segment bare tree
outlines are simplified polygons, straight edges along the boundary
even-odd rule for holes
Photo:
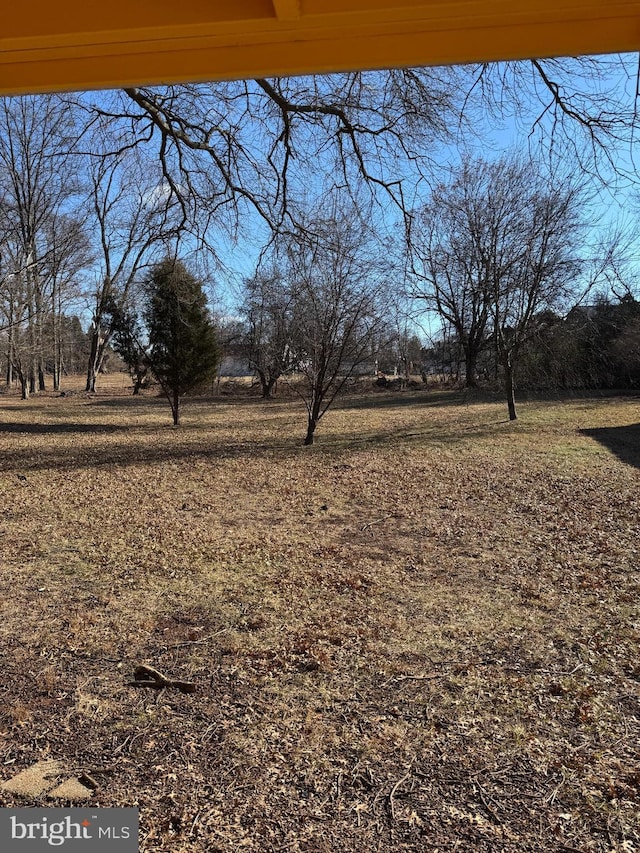
[[[89,237],[84,222],[69,215],[61,215],[51,219],[47,228],[48,251],[42,265],[42,277],[49,282],[50,315],[50,340],[45,351],[53,377],[53,390],[59,390],[61,386],[61,377],[64,370],[64,348],[63,333],[67,308],[79,302],[82,289],[80,278],[89,267],[93,260]]]
[[[530,155],[548,162],[573,161],[576,168],[607,186],[620,182],[637,183],[637,163],[634,158],[638,129],[638,77],[640,60],[637,54],[622,55],[549,58],[474,65],[467,68],[469,82],[465,107],[469,119],[468,128],[477,124],[478,115],[486,121],[487,117],[500,123],[507,117],[528,141]]]
[[[97,116],[112,123],[112,151],[138,145],[155,152],[166,186],[181,209],[183,225],[197,229],[199,238],[205,242],[223,226],[235,232],[249,210],[265,225],[266,233],[304,225],[295,221],[295,204],[307,191],[310,169],[331,174],[335,185],[356,193],[363,182],[386,206],[390,201],[403,216],[411,206],[405,202],[405,184],[416,179],[433,160],[431,148],[441,139],[451,139],[459,114],[461,69],[438,69],[405,69],[385,72],[169,86],[164,88],[129,88],[96,98],[90,94],[74,99],[83,105],[91,122]]]
[[[96,250],[100,263],[95,290],[91,295],[92,309],[90,332],[90,348],[87,368],[86,391],[95,391],[97,377],[103,368],[107,348],[114,331],[114,318],[126,310],[132,286],[140,272],[150,263],[158,249],[164,254],[177,231],[173,215],[175,204],[170,188],[164,183],[159,165],[145,157],[144,151],[129,134],[120,138],[121,149],[112,154],[110,140],[116,129],[112,120],[102,119],[92,130],[87,160],[92,225],[96,236]]]
[[[8,325],[8,356],[12,365],[7,370],[7,379],[11,379],[13,369],[19,374],[23,396],[45,388],[45,343],[43,337],[45,321],[53,309],[54,289],[59,303],[62,267],[77,266],[78,248],[74,241],[61,241],[53,236],[78,218],[75,205],[80,190],[72,153],[76,130],[73,114],[58,96],[5,98],[0,101],[0,188],[5,226],[2,252],[5,259],[5,313]]]
[[[487,344],[486,330],[489,318],[488,283],[485,274],[483,257],[479,249],[478,232],[486,214],[485,201],[491,195],[492,167],[488,163],[466,160],[450,183],[440,183],[433,190],[430,201],[420,210],[411,245],[412,269],[413,273],[410,294],[425,304],[428,309],[436,312],[455,332],[464,360],[466,385],[473,388],[477,383],[477,368],[479,356]]]
[[[481,160],[464,162],[454,175],[450,188],[438,188],[428,209],[446,227],[428,252],[426,267],[431,277],[429,298],[435,308],[465,341],[471,356],[467,363],[467,371],[474,368],[474,353],[490,339],[493,343],[502,372],[510,420],[516,419],[514,376],[519,358],[546,312],[568,307],[584,262],[585,209],[587,200],[584,178],[550,172],[529,159],[507,155],[492,163]],[[476,350],[469,350],[470,331],[479,337],[473,339]],[[451,215],[461,210],[464,216]]]
[[[636,164],[616,160],[616,152],[634,141],[637,116],[635,58],[623,57],[545,59],[444,68],[408,69],[207,84],[175,85],[162,88],[130,88],[99,97],[85,95],[81,100],[90,117],[108,117],[113,127],[111,151],[137,144],[154,150],[168,188],[181,208],[183,222],[197,228],[200,237],[206,240],[211,226],[238,228],[246,211],[254,211],[269,230],[304,225],[295,221],[295,200],[305,193],[310,168],[331,174],[335,185],[356,193],[363,182],[381,203],[391,203],[410,229],[416,182],[432,180],[440,143],[467,138],[488,114],[498,122],[516,116],[529,134],[536,154],[543,149],[551,155],[571,153],[584,169],[609,182],[612,174],[633,171]]]
[[[2,267],[0,281],[0,306],[3,317],[2,331],[5,345],[6,369],[5,375],[6,385],[11,387],[15,378],[19,378],[23,400],[29,397],[29,372],[33,362],[29,357],[30,351],[26,343],[27,336],[26,331],[27,306],[24,276],[24,271],[18,267],[19,260],[5,238],[2,249]]]
[[[385,299],[389,285],[384,264],[377,254],[378,247],[359,218],[334,205],[332,216],[327,218],[310,217],[301,231],[288,237],[280,248],[286,258],[286,287],[292,307],[291,341],[292,361],[301,380],[292,385],[304,401],[307,412],[307,429],[303,444],[311,446],[319,422],[350,378],[366,363],[373,363],[376,355],[375,346],[380,340],[379,332],[386,327]]]
[[[292,345],[293,324],[295,319],[295,294],[285,281],[282,272],[274,268],[267,272],[259,272],[244,282],[244,297],[240,310],[246,329],[244,337],[249,365],[256,373],[260,382],[263,398],[270,399],[280,377],[292,369],[294,356]]]
[[[586,232],[585,206],[587,201],[583,177],[573,179],[567,175],[551,175],[533,169],[530,161],[502,160],[495,165],[491,196],[486,200],[490,214],[488,240],[483,239],[479,247],[485,271],[496,351],[503,370],[506,395],[510,420],[515,420],[514,373],[520,356],[537,327],[538,320],[547,310],[568,308],[571,294],[575,294],[578,276],[584,264],[583,242]]]

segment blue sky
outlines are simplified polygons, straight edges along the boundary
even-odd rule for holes
[[[463,150],[491,159],[506,150],[515,148],[535,154],[546,151],[552,138],[552,113],[544,109],[552,100],[548,90],[540,84],[527,64],[512,66],[518,69],[517,85],[521,87],[519,102],[514,106],[514,98],[503,104],[503,116],[499,119],[486,110],[482,111],[475,106],[470,127],[458,129],[458,143],[430,148],[428,152],[442,169],[458,160]],[[214,302],[221,313],[232,313],[241,277],[252,274],[261,246],[268,235],[264,225],[255,214],[247,213],[243,218],[238,240],[234,242],[222,229],[212,235],[217,245],[222,266],[211,274],[215,281]],[[637,233],[637,188],[629,181],[622,180],[607,166],[594,184],[597,200],[590,215],[593,221],[594,234],[621,222],[634,240]],[[621,103],[633,103],[637,57],[627,57],[627,75],[612,67],[598,80],[580,77],[580,64],[562,79],[562,66],[550,66],[550,70],[571,89],[582,93],[578,98],[620,97]],[[399,233],[399,212],[392,204],[386,204],[382,195],[381,204],[376,209],[377,228],[390,234]],[[622,171],[633,172],[632,147],[621,144],[608,152]],[[563,144],[570,143],[572,132],[579,139],[579,127],[567,120],[564,130]],[[317,194],[322,178],[306,173],[307,190],[312,194]],[[427,184],[423,183],[415,201],[426,200],[428,192]],[[499,75],[511,66],[491,66],[490,73]],[[255,145],[260,146],[259,125],[255,124]],[[638,260],[640,253],[637,241],[632,253]],[[584,71],[591,73],[589,60],[585,60]],[[92,93],[91,98],[99,103],[101,96]]]

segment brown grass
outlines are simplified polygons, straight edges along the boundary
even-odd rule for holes
[[[172,429],[167,405],[153,396],[132,399],[122,383],[97,396],[0,397],[0,588],[3,604],[0,694],[0,779],[42,758],[65,758],[100,781],[95,804],[140,806],[143,851],[526,851],[632,851],[640,849],[639,469],[638,400],[617,399],[532,403],[521,406],[519,422],[507,423],[502,403],[466,403],[452,394],[371,394],[347,399],[322,422],[315,448],[301,447],[305,419],[299,403],[225,398],[190,402],[181,429]],[[197,682],[196,694],[132,689],[126,682],[141,661],[173,677]]]

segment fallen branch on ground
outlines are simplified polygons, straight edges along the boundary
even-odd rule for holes
[[[195,683],[168,678],[151,666],[140,664],[134,671],[134,680],[129,682],[127,686],[141,687],[146,687],[154,689],[162,689],[168,687],[174,687],[184,693],[191,693],[195,692],[196,687]]]

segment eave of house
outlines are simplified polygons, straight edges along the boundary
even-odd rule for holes
[[[11,94],[263,76],[278,76],[409,65],[443,64],[534,57],[637,51],[640,47],[640,0],[177,0],[110,0],[100,4],[85,0],[32,0],[28,3],[6,1],[0,20],[0,94]]]

